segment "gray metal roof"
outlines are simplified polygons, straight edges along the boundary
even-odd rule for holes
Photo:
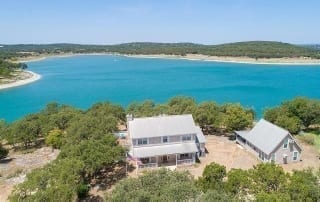
[[[171,115],[154,117],[140,118],[135,118],[131,121],[129,121],[129,133],[131,138],[139,138],[154,137],[167,136],[187,134],[196,134],[197,131],[192,115],[189,114],[185,115]]]
[[[286,136],[290,135],[290,133],[286,130],[263,119],[261,119],[253,128],[251,131],[236,131],[237,134],[245,139],[265,153],[269,155],[283,140]]]
[[[180,143],[178,144],[169,144],[153,146],[136,147],[134,148],[130,151],[130,155],[131,155],[136,158],[140,158],[156,156],[164,155],[177,154],[192,153],[199,152],[195,143]]]
[[[205,143],[206,141],[205,137],[200,127],[198,126],[196,126],[197,132],[197,138],[200,144],[201,143]]]

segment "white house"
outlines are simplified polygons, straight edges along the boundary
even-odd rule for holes
[[[138,118],[133,118],[132,116],[128,116],[128,133],[131,144],[129,153],[129,157],[136,161],[137,168],[153,168],[163,166],[174,166],[195,164],[196,158],[205,155],[205,138],[200,128],[195,125],[192,115],[188,114],[189,115],[166,115],[154,117]]]

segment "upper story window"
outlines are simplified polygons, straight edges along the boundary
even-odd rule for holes
[[[143,145],[148,144],[148,139],[146,138],[141,138],[139,139],[138,140],[138,145]]]
[[[167,143],[168,141],[168,136],[164,136],[163,138],[162,136],[162,141],[163,143]]]
[[[285,150],[288,146],[288,138],[286,138],[283,143],[283,147]]]
[[[182,141],[191,141],[191,134],[189,135],[183,135],[182,137]]]

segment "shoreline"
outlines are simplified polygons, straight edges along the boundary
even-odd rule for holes
[[[40,79],[41,79],[41,75],[40,75],[36,73],[31,71],[24,70],[21,72],[26,73],[31,75],[31,76],[25,79],[22,79],[7,83],[1,84],[0,85],[0,91],[6,89],[17,87],[29,84],[34,82]]]
[[[263,58],[257,59],[246,57],[240,57],[218,56],[213,56],[194,54],[188,54],[184,56],[175,55],[155,54],[148,55],[140,54],[130,54],[108,53],[64,53],[66,54],[46,55],[42,55],[26,58],[18,58],[18,60],[13,62],[24,62],[22,63],[34,62],[44,60],[48,58],[63,57],[69,57],[87,55],[107,55],[120,56],[136,58],[148,58],[153,59],[151,58],[162,59],[179,59],[196,61],[213,62],[233,63],[246,64],[251,64],[274,65],[320,65],[320,59],[302,58]]]

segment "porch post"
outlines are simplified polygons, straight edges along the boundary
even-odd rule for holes
[[[177,165],[177,160],[178,158],[176,153],[176,155],[176,167]]]
[[[158,156],[156,156],[156,164],[158,168]]]
[[[138,174],[138,168],[139,170],[137,158],[135,159],[136,165],[137,170],[136,168],[136,174]]]
[[[195,153],[192,153],[193,165],[195,162]]]

